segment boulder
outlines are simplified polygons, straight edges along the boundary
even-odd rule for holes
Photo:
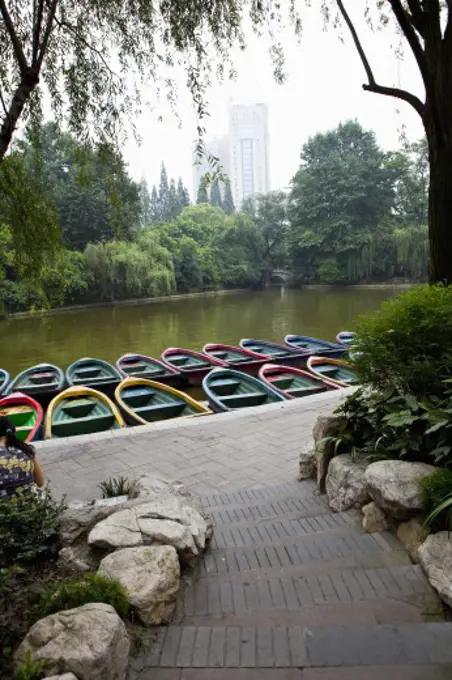
[[[428,530],[424,528],[420,521],[414,518],[407,522],[401,523],[397,530],[397,535],[400,541],[402,542],[414,563],[418,563],[419,561],[418,549],[426,539],[428,534]]]
[[[147,473],[144,473],[130,483],[129,498],[133,499],[137,498],[150,497],[180,496],[192,500],[190,493],[185,488],[182,482],[176,481],[171,481],[163,480]]]
[[[299,469],[298,480],[300,481],[314,477],[316,473],[316,453],[314,448],[310,447],[309,448],[301,450],[299,457]]]
[[[180,498],[172,496],[151,501],[143,502],[135,507],[120,511],[98,523],[91,531],[88,537],[89,546],[110,550],[143,545],[171,545],[176,549],[183,561],[190,561],[205,549],[208,531],[207,523],[197,510],[183,502]]]
[[[65,673],[61,675],[54,675],[50,677],[47,677],[46,680],[77,680],[76,676],[72,673]]]
[[[353,460],[352,456],[344,454],[336,456],[330,461],[325,486],[329,505],[335,512],[342,512],[351,508],[361,506],[370,500],[367,487],[364,481],[364,475],[367,465],[364,463]]]
[[[86,534],[100,521],[122,509],[126,506],[129,499],[125,496],[108,499],[103,499],[92,502],[75,501],[68,506],[61,519],[59,532],[63,546],[71,545],[81,537]]]
[[[452,542],[448,531],[444,531],[436,534],[429,535],[425,541],[418,549],[419,560],[424,570],[431,585],[438,593],[441,599],[450,607],[452,606]]]
[[[374,502],[370,502],[362,508],[363,516],[363,520],[362,525],[364,530],[368,533],[374,533],[384,531],[390,527],[386,516],[382,509]]]
[[[325,484],[329,463],[335,455],[335,446],[334,441],[324,441],[330,437],[334,438],[338,436],[344,421],[343,418],[332,416],[319,416],[313,429],[313,434],[315,445],[315,453],[317,473],[317,485],[318,489],[321,493],[325,493]]]
[[[58,558],[58,565],[61,570],[64,571],[75,574],[83,574],[87,572],[96,570],[100,560],[95,559],[91,554],[89,546],[83,544],[79,546],[68,546],[64,547],[59,551]]]
[[[75,609],[59,612],[38,621],[30,630],[21,644],[16,654],[16,662],[24,662],[29,651],[34,659],[45,661],[46,672],[56,674],[72,673],[80,680],[125,680],[130,646],[126,629],[124,624],[114,609],[110,605],[100,603],[85,605]]]
[[[437,468],[431,465],[420,463],[415,463],[398,460],[388,460],[373,463],[368,466],[365,475],[365,482],[368,487],[371,498],[389,515],[399,520],[407,520],[422,511],[422,504],[418,482],[421,478],[434,472]]]
[[[108,577],[119,580],[127,591],[130,602],[135,609],[138,617],[145,626],[160,625],[169,622],[174,610],[179,589],[180,577],[180,568],[178,556],[176,550],[170,546],[153,546],[149,547],[126,548],[112,553],[103,559],[98,571]]]

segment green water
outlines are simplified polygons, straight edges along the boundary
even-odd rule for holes
[[[136,352],[156,357],[169,345],[198,349],[208,342],[235,344],[245,337],[283,342],[284,336],[291,333],[333,340],[338,331],[351,328],[355,317],[375,308],[398,292],[397,287],[377,288],[279,290],[271,289],[264,291],[189,298],[144,305],[111,308],[103,307],[39,317],[19,318],[0,322],[0,366],[14,374],[27,367],[42,362],[49,362],[65,368],[73,361],[84,356],[99,357],[114,363],[124,352]]]

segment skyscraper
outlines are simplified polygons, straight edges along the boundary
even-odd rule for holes
[[[270,189],[269,175],[268,130],[268,110],[265,104],[261,103],[247,106],[243,105],[235,105],[230,108],[229,115],[229,157],[231,188],[236,208],[240,209],[245,199],[256,194],[266,194]]]

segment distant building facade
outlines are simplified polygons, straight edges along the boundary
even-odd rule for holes
[[[269,167],[269,153],[268,110],[266,104],[255,104],[253,105],[232,105],[229,110],[229,132],[228,136],[214,138],[206,144],[207,153],[200,161],[193,154],[193,193],[195,201],[201,177],[213,169],[208,162],[208,155],[218,158],[224,174],[230,178],[232,193],[236,209],[240,209],[245,199],[256,194],[264,194],[270,192]]]

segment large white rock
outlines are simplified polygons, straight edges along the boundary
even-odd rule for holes
[[[365,463],[354,461],[351,455],[343,455],[335,456],[330,462],[326,479],[326,490],[329,505],[335,512],[341,512],[351,508],[361,506],[370,500],[366,484],[364,480],[364,474],[367,467]]]
[[[308,448],[304,448],[300,451],[299,458],[299,465],[298,480],[300,481],[314,477],[316,474],[317,463],[316,462],[316,455],[315,448],[311,446],[306,447]]]
[[[127,497],[118,497],[120,498],[104,499],[93,502],[75,501],[70,504],[62,516],[59,529],[61,541],[63,545],[71,545],[85,534],[87,534],[95,524],[125,507],[127,503]]]
[[[371,498],[389,515],[400,520],[408,519],[423,510],[418,481],[438,469],[431,465],[420,463],[414,463],[397,460],[379,461],[371,464],[366,468],[365,479]]]
[[[24,663],[29,650],[34,659],[45,661],[46,672],[55,674],[72,673],[80,680],[125,680],[130,646],[126,629],[124,624],[114,609],[108,604],[86,604],[79,608],[59,612],[38,621],[30,630],[17,651],[16,660]]]
[[[436,534],[429,535],[423,544],[418,548],[417,553],[421,564],[431,585],[438,593],[440,597],[447,605],[452,606],[452,542],[448,531],[444,531]]]
[[[428,534],[428,531],[418,519],[414,518],[406,522],[400,524],[397,529],[397,535],[400,541],[403,543],[413,562],[418,563],[419,561],[419,557],[418,552],[419,548],[426,539]]]
[[[140,620],[146,626],[158,625],[168,623],[173,613],[179,589],[180,577],[180,568],[178,556],[176,550],[170,546],[153,546],[147,547],[127,548],[114,552],[103,559],[100,565],[99,572],[109,577],[120,581],[127,591],[130,602],[135,609]]]
[[[372,501],[364,506],[362,509],[363,515],[363,520],[362,525],[364,530],[368,533],[374,533],[384,531],[388,528],[389,524],[385,514],[381,508]]]
[[[329,465],[335,454],[335,443],[329,439],[339,436],[341,427],[344,422],[342,418],[333,416],[319,416],[313,429],[313,436],[315,444],[315,452],[317,475],[317,486],[320,492],[325,493],[325,483]]]
[[[63,673],[65,674],[54,676],[56,675],[46,678],[46,680],[77,680],[76,676],[72,673]]]
[[[89,534],[87,543],[91,546],[106,549],[111,549],[137,546],[143,543],[140,529],[138,525],[135,507],[119,511],[96,524]]]

